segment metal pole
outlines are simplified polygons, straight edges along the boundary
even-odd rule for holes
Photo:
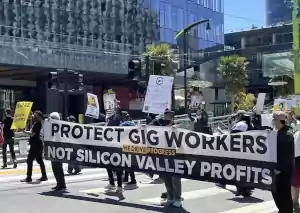
[[[63,72],[64,78],[63,77],[64,81],[64,88],[62,96],[63,94],[63,118],[66,122],[68,115],[68,81],[69,81],[68,77],[68,73],[67,69],[64,69],[64,74]]]
[[[185,31],[183,34],[183,50],[184,54],[183,61],[184,77],[184,99],[185,97],[184,104],[185,110],[187,113],[188,109],[188,101],[187,88],[188,90],[187,85],[187,75],[186,62],[188,58],[187,55],[187,34]]]
[[[299,23],[297,15],[298,13],[298,5],[299,1],[297,0],[293,0],[293,17],[292,15],[293,21],[293,52],[294,70],[294,93],[296,94],[300,94],[300,80],[299,53]]]

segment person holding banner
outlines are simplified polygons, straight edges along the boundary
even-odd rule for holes
[[[5,118],[2,122],[3,126],[2,131],[3,129],[3,134],[4,142],[2,146],[3,154],[2,152],[3,158],[3,164],[2,168],[7,168],[7,146],[9,146],[9,148],[13,161],[13,168],[17,168],[17,162],[14,149],[14,138],[13,140],[14,134],[14,130],[11,129],[11,128],[13,121],[13,117],[11,109],[6,109],[5,112]]]
[[[190,121],[194,122],[194,130],[195,132],[204,133],[208,134],[207,130],[208,122],[208,115],[206,111],[205,111],[203,107],[201,109],[197,109],[196,113],[196,117],[193,117],[191,114],[191,107],[190,105],[190,109],[188,113],[188,118],[189,116]]]
[[[79,165],[73,164],[69,164],[68,167],[68,174],[72,175],[76,175],[80,173],[81,171],[81,169]],[[68,117],[68,122],[76,123],[76,119],[75,116],[72,115]]]
[[[161,196],[163,199],[161,203],[164,206],[170,206],[170,205],[176,208],[180,208],[182,205],[181,199],[182,201],[181,195],[182,193],[181,178],[172,176],[173,175],[166,175],[163,177],[165,184],[165,185],[167,192],[167,198],[165,199],[163,198],[165,193],[164,192]],[[156,126],[171,126],[171,127],[175,124],[174,121],[174,112],[168,109],[166,109],[164,113],[164,118],[158,120],[153,123]]]
[[[42,175],[42,177],[38,180],[41,181],[47,181],[48,179],[47,177],[45,165],[43,159],[43,142],[40,135],[41,135],[42,125],[43,115],[41,111],[35,111],[34,113],[33,120],[33,124],[31,130],[29,131],[24,130],[24,133],[30,136],[29,142],[30,146],[29,152],[27,158],[27,177],[24,179],[20,181],[23,182],[28,182],[26,183],[32,182],[32,172],[33,162],[35,159],[40,166],[40,168]]]
[[[135,188],[137,187],[137,183],[134,172],[133,171],[127,172],[129,171],[125,171],[123,182],[125,182],[123,183],[127,182],[127,186],[129,186],[133,188]],[[135,124],[131,119],[129,113],[127,111],[123,111],[121,112],[122,116],[122,124],[121,122],[120,126],[135,126]],[[130,183],[129,181],[128,183],[129,179],[129,175],[131,179]]]
[[[274,125],[278,132],[277,135],[277,166],[274,172],[276,176],[275,181],[275,187],[272,193],[274,201],[276,205],[279,210],[279,213],[293,213],[293,203],[291,191],[292,177],[294,166],[294,155],[295,157],[294,148],[294,137],[289,127],[286,122],[287,122],[287,114],[281,111],[278,111],[273,113],[273,121]]]
[[[63,168],[63,164],[61,162],[51,161],[52,168],[54,176],[56,180],[57,184],[56,186],[52,188],[52,190],[57,191],[62,191],[66,190],[66,186],[64,174]],[[52,112],[49,117],[51,118],[49,119],[60,120],[60,116],[58,112]]]

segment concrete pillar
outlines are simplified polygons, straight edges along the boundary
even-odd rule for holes
[[[276,43],[276,34],[274,32],[272,35],[272,44],[275,45]]]
[[[241,40],[241,49],[245,49],[246,44],[246,40],[245,37],[242,37]]]

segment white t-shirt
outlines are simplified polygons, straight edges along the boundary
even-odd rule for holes
[[[237,123],[232,127],[233,132],[234,130],[243,132],[247,131],[248,127],[248,125],[243,121],[241,121]]]

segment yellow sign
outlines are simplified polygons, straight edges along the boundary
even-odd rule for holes
[[[273,113],[277,111],[279,111],[286,112],[286,111],[291,109],[291,106],[288,106],[287,103],[288,101],[284,99],[276,99],[274,100]]]
[[[176,151],[175,149],[171,149],[157,148],[143,146],[129,145],[123,145],[122,150],[123,152],[128,153],[148,154],[160,155],[169,156],[174,156],[176,155]]]
[[[21,102],[17,102],[15,111],[13,123],[11,127],[11,129],[24,129],[26,126],[27,121],[33,104],[33,102],[28,102],[25,101]]]

